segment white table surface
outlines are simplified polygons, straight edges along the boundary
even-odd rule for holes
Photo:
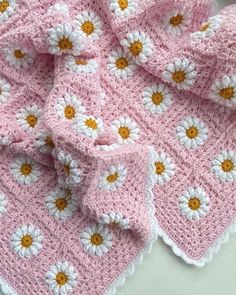
[[[186,265],[183,261],[175,256],[169,247],[165,245],[161,239],[156,242],[151,252],[144,260],[141,266],[137,267],[135,274],[127,280],[125,285],[118,291],[117,295],[236,295],[236,234],[233,234],[227,243],[221,247],[220,251],[214,256],[213,261],[203,268],[198,268]],[[236,3],[236,0],[219,0],[219,6],[222,7],[227,4]]]

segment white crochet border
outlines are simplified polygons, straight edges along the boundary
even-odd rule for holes
[[[152,190],[155,183],[154,174],[153,164],[155,160],[155,156],[156,154],[153,148],[149,146],[149,159],[148,164],[149,174],[147,182],[147,204],[151,221],[152,233],[150,239],[142,251],[135,257],[134,261],[130,263],[126,270],[112,283],[104,294],[105,295],[114,295],[119,287],[123,286],[127,278],[133,275],[136,268],[136,267],[142,263],[144,256],[145,256],[150,253],[151,250],[154,243],[157,239],[157,234],[158,228],[157,221],[155,215],[155,209],[153,199],[154,201],[154,195]]]

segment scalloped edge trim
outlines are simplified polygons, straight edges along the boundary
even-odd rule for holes
[[[174,254],[181,258],[188,264],[195,265],[193,266],[202,267],[206,265],[204,264],[211,262],[213,258],[214,255],[220,250],[221,246],[227,242],[229,238],[230,234],[236,233],[236,217],[229,226],[224,231],[212,244],[207,250],[203,256],[199,259],[193,259],[191,258],[176,245],[176,244],[158,224],[158,234],[163,240],[167,245],[171,247]]]
[[[17,292],[11,287],[9,283],[7,283],[1,276],[0,278],[0,295],[17,295]]]
[[[105,292],[104,295],[112,295],[116,294],[117,289],[124,285],[125,281],[134,274],[136,267],[137,267],[142,263],[144,256],[148,255],[150,252],[154,243],[155,243],[158,237],[157,232],[158,234],[158,224],[155,215],[154,199],[154,195],[152,189],[156,182],[155,181],[153,170],[153,165],[156,153],[152,147],[149,147],[149,154],[148,167],[149,173],[147,183],[147,203],[149,214],[151,221],[151,226],[152,230],[151,234],[150,239],[147,243],[144,248],[135,258],[121,274],[108,288]]]

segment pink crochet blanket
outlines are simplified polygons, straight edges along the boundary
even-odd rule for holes
[[[71,0],[64,2],[49,0],[0,0],[0,195],[0,291],[5,295],[83,294],[88,295],[113,294],[134,271],[159,235],[186,263],[203,266],[236,229],[236,49],[236,6],[230,6],[215,16],[214,3],[209,0],[101,0]]]

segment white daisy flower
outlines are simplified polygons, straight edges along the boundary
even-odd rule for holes
[[[125,39],[121,41],[121,45],[124,46],[125,51],[137,62],[135,63],[144,63],[148,61],[148,59],[152,53],[153,45],[151,39],[143,32],[133,31],[135,32],[128,33]]]
[[[76,27],[79,31],[80,32],[80,36],[84,37],[88,37],[94,40],[98,39],[102,33],[102,29],[103,25],[101,20],[99,16],[94,13],[95,12],[88,10],[90,11],[84,11],[78,15],[77,14],[75,23]]]
[[[55,147],[54,143],[51,136],[50,132],[46,130],[42,130],[44,131],[39,132],[36,137],[36,145],[38,149],[41,153],[47,154],[51,154],[53,150]]]
[[[158,185],[164,185],[164,183],[170,181],[171,179],[175,174],[175,166],[172,162],[171,158],[166,154],[163,152],[156,154],[155,158],[154,167],[154,176]]]
[[[187,219],[192,220],[198,220],[203,217],[208,213],[210,209],[209,198],[206,194],[204,190],[201,188],[189,188],[188,190],[184,192],[182,196],[179,199],[179,207],[181,212]]]
[[[71,293],[73,290],[77,285],[77,279],[78,275],[73,265],[72,265],[66,261],[60,261],[62,262],[58,262],[54,265],[52,265],[46,275],[46,281],[50,290],[51,290],[54,295],[65,295]]]
[[[190,36],[196,39],[202,39],[210,37],[214,35],[217,30],[219,30],[222,25],[223,21],[221,17],[219,15],[215,15],[217,16],[210,17],[208,21],[202,24],[199,30],[199,31],[193,33],[192,35]]]
[[[22,155],[15,159],[15,161],[10,165],[10,169],[13,177],[18,183],[26,185],[36,182],[41,174],[40,165],[30,157]]]
[[[74,186],[79,183],[80,183],[81,179],[81,175],[82,173],[80,169],[79,170],[77,161],[72,158],[71,155],[65,153],[61,151],[59,151],[56,156],[58,160],[62,167],[61,166],[62,170],[61,172],[62,178],[59,174],[59,178],[58,181],[61,186]]]
[[[48,39],[49,49],[49,53],[57,55],[60,55],[64,53],[71,54],[79,55],[83,49],[82,43],[81,41],[79,32],[74,30],[71,24],[70,23],[67,23],[63,24],[59,24],[52,28],[48,31],[49,36]]]
[[[43,111],[36,105],[31,105],[33,106],[29,106],[20,109],[16,116],[18,124],[19,124],[22,129],[26,131],[31,133],[35,131],[35,130],[38,126],[43,113]]]
[[[10,95],[10,91],[11,87],[9,83],[4,79],[0,79],[0,104],[4,103],[9,99]]]
[[[6,199],[4,194],[0,191],[0,218],[6,213],[7,209],[7,199]]]
[[[115,75],[117,78],[126,79],[131,76],[132,76],[136,69],[137,69],[137,65],[136,64],[130,56],[126,52],[125,54],[121,48],[120,47],[117,51],[113,51],[109,57],[107,66],[111,73]]]
[[[43,238],[40,230],[32,225],[23,225],[17,229],[16,230],[13,234],[11,238],[11,246],[14,252],[20,256],[22,258],[30,258],[35,255],[38,255],[43,246],[42,244]]]
[[[48,210],[50,215],[57,219],[64,220],[65,220],[73,215],[77,208],[77,204],[75,200],[73,198],[72,194],[69,190],[65,189],[57,188],[55,190],[51,191],[45,200],[46,202],[46,207]]]
[[[64,3],[57,3],[55,4],[50,7],[49,6],[48,12],[51,13],[56,12],[66,16],[69,16],[69,10],[68,6]]]
[[[133,14],[134,14],[138,7],[138,5],[137,0],[110,0],[110,7],[111,11],[112,11],[117,15],[115,16],[122,17],[127,17]]]
[[[208,129],[202,121],[195,117],[188,117],[179,124],[176,130],[177,130],[177,138],[180,142],[183,145],[188,149],[195,149],[199,146],[204,144],[208,137]]]
[[[119,139],[120,143],[129,144],[129,143],[133,143],[138,140],[140,131],[138,126],[137,123],[130,118],[128,117],[121,117],[113,122],[111,126],[112,130],[119,135]]]
[[[103,254],[107,253],[109,249],[112,245],[112,234],[107,227],[104,226],[100,224],[95,224],[90,227],[86,228],[84,232],[81,235],[81,242],[85,250],[90,254],[98,256],[102,256]]]
[[[6,60],[10,65],[15,67],[17,69],[25,68],[26,70],[34,61],[35,54],[27,50],[22,48],[16,47],[15,48],[11,47],[12,48],[5,48],[4,51]]]
[[[172,103],[172,95],[168,87],[163,84],[155,84],[151,86],[144,89],[143,94],[143,103],[146,109],[155,114],[161,114],[165,112],[169,107]]]
[[[95,139],[104,131],[103,127],[103,123],[101,119],[99,118],[95,118],[94,116],[80,115],[75,121],[74,127],[77,132],[84,135],[92,138]]]
[[[228,107],[236,106],[236,75],[230,76],[226,76],[225,74],[222,78],[215,80],[215,81],[211,87],[210,92],[210,98],[211,98],[216,102],[222,105],[224,105]]]
[[[5,146],[10,145],[12,142],[12,140],[9,136],[5,135],[1,135],[0,133],[0,145]]]
[[[212,166],[212,170],[218,179],[219,178],[221,181],[226,182],[231,182],[236,181],[236,152],[228,150],[223,150],[214,160]]]
[[[129,219],[124,217],[121,213],[117,212],[111,212],[107,214],[104,214],[100,217],[99,222],[100,223],[106,225],[116,226],[122,229],[129,229],[130,227],[129,223]]]
[[[65,60],[65,67],[71,71],[80,74],[78,73],[83,73],[87,74],[94,73],[96,72],[98,68],[98,64],[96,60],[91,58],[89,59],[88,59],[81,57],[76,57],[69,55],[71,56],[67,56]]]
[[[114,191],[118,188],[121,187],[126,179],[127,175],[127,169],[123,166],[125,165],[116,165],[118,166],[112,165],[109,169],[104,172],[100,177],[99,187],[101,190],[108,191]]]
[[[194,84],[197,73],[195,70],[195,65],[186,58],[182,59],[177,59],[172,63],[167,64],[165,70],[162,74],[162,77],[164,81],[170,83],[174,86],[178,88],[180,90],[182,89],[187,90],[191,88]]]
[[[85,108],[82,104],[81,100],[75,95],[74,94],[68,95],[70,94],[65,94],[64,96],[58,99],[56,106],[56,110],[59,117],[60,118],[64,120],[72,121],[76,119],[79,115],[85,112]]]
[[[15,13],[17,7],[16,0],[1,0],[0,3],[0,24],[1,24],[8,20],[9,17]]]
[[[162,23],[163,23],[163,27],[165,30],[173,35],[178,36],[182,34],[183,32],[187,30],[189,25],[190,25],[192,18],[192,13],[191,15],[190,11],[182,10],[173,10],[175,11],[168,12],[164,17]]]

